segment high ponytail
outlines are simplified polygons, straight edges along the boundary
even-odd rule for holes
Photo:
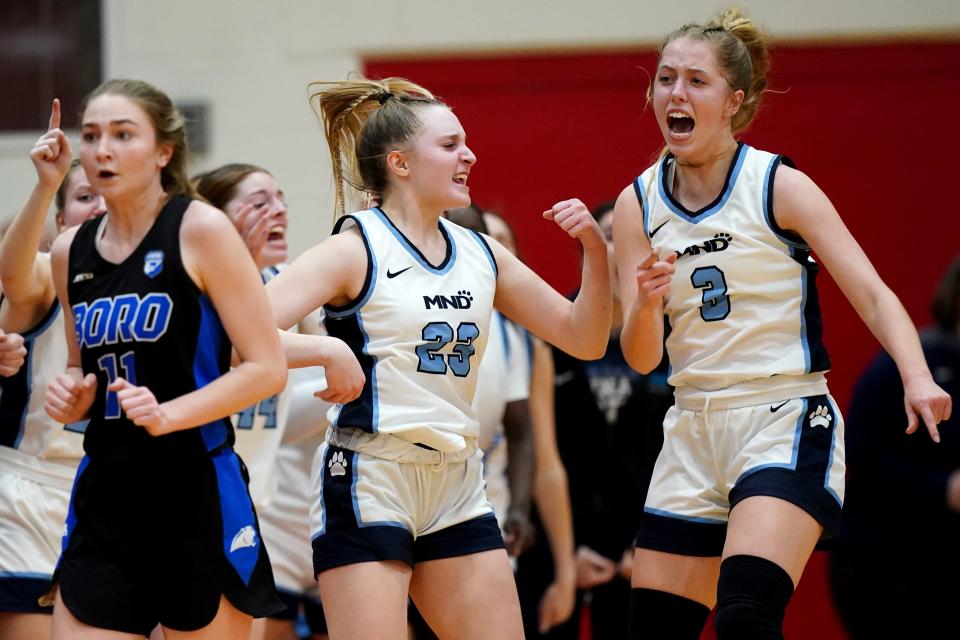
[[[323,124],[332,162],[336,196],[336,216],[346,213],[345,185],[366,193],[381,201],[388,186],[386,154],[414,138],[423,124],[416,112],[417,107],[430,104],[442,104],[427,89],[402,78],[389,78],[382,80],[358,79],[327,82],[322,80],[308,85],[310,103]]]
[[[732,118],[731,127],[734,134],[742,131],[748,127],[757,114],[760,102],[766,87],[767,75],[770,67],[768,35],[737,6],[731,6],[717,13],[705,25],[693,24],[685,25],[668,35],[660,47],[660,54],[671,41],[684,37],[707,41],[713,44],[718,64],[733,91],[741,90],[745,94],[739,110]]]

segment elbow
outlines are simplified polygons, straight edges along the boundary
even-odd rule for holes
[[[650,373],[656,368],[660,361],[660,357],[654,358],[647,357],[645,358],[636,354],[631,354],[628,350],[624,349],[624,355],[628,364],[633,370],[642,375],[646,375]]]
[[[608,336],[604,334],[597,339],[594,339],[579,345],[568,353],[578,359],[588,361],[601,359],[605,354],[608,344]]]
[[[273,363],[267,367],[263,378],[265,386],[269,386],[269,395],[275,395],[280,393],[284,390],[287,381],[288,371],[286,367],[285,360],[281,360],[277,363]]]

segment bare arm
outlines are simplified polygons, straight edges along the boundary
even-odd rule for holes
[[[933,380],[922,352],[916,330],[909,316],[897,297],[882,280],[859,245],[850,233],[826,195],[803,173],[781,165],[777,170],[774,186],[774,215],[779,227],[797,232],[815,252],[866,325],[896,362],[905,390],[904,404],[908,419],[908,433],[915,431],[921,418],[935,441],[940,441],[936,424],[949,418],[951,411],[951,399]]]
[[[67,278],[69,250],[77,229],[71,229],[62,234],[55,240],[51,253],[51,267],[53,280],[64,316],[64,328],[68,354],[65,373],[59,375],[50,382],[45,396],[45,410],[53,419],[65,424],[79,421],[87,417],[95,396],[97,384],[96,374],[91,373],[84,376],[82,371],[80,349],[77,339],[74,317],[69,301],[67,289]]]
[[[507,316],[539,337],[580,359],[596,359],[602,356],[606,348],[612,308],[605,242],[601,231],[584,205],[578,200],[570,200],[559,203],[544,213],[544,217],[551,219],[571,236],[579,240],[583,247],[583,266],[580,292],[574,302],[567,300],[492,238],[488,240],[499,268],[495,307]]]
[[[24,331],[34,326],[49,308],[56,296],[48,257],[37,252],[43,234],[46,215],[59,187],[69,170],[72,154],[70,142],[60,128],[60,100],[54,100],[47,132],[38,139],[30,153],[38,178],[37,182],[24,206],[12,222],[0,247],[0,273],[5,299],[11,306],[6,315],[5,330]]]
[[[506,404],[503,419],[504,432],[507,442],[507,478],[510,494],[510,503],[504,525],[508,553],[516,557],[533,543],[533,529],[530,519],[531,496],[534,473],[534,453],[528,400],[512,400]]]
[[[621,335],[621,345],[625,358],[632,368],[641,373],[649,373],[661,362],[663,349],[663,331],[664,299],[670,292],[676,257],[674,253],[661,259],[652,249],[643,226],[643,211],[632,186],[628,186],[621,193],[615,205],[613,231],[615,252],[620,284],[620,294],[624,317],[624,325]]]
[[[282,329],[288,329],[325,304],[345,305],[356,299],[361,292],[367,268],[366,250],[363,241],[358,232],[349,230],[332,236],[302,254],[268,283],[266,288],[277,326]]]
[[[286,364],[259,273],[238,235],[222,213],[201,202],[193,202],[185,213],[180,235],[184,266],[212,303],[239,358],[239,364],[205,386],[159,405],[147,388],[134,386],[120,377],[111,386],[129,419],[155,435],[192,428],[232,414],[282,390],[286,379]]]
[[[304,320],[327,302],[340,305],[348,304],[359,296],[364,283],[367,267],[366,251],[359,232],[347,231],[332,236],[303,254],[268,283],[266,288],[277,326],[283,331]],[[359,396],[363,389],[364,379],[362,369],[350,348],[339,339],[319,334],[321,327],[315,326],[309,333],[297,334],[281,331],[282,346],[289,367],[325,366],[327,388],[316,395],[327,402],[348,402]]]
[[[534,495],[550,546],[555,570],[554,580],[548,588],[540,605],[540,629],[542,633],[568,619],[574,609],[577,577],[571,508],[566,473],[557,448],[554,396],[555,372],[552,354],[548,346],[537,340],[534,344],[533,370],[529,403],[534,442],[535,462]]]

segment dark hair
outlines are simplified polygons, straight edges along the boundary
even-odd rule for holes
[[[488,229],[484,219],[484,211],[476,205],[472,204],[467,207],[449,210],[443,213],[448,219],[458,225],[476,232],[487,234]]]
[[[598,222],[608,213],[614,210],[616,200],[608,200],[596,205],[591,212],[593,219]]]
[[[66,198],[72,181],[71,176],[74,170],[80,166],[80,161],[78,158],[74,158],[71,162],[62,182],[55,195],[55,204],[57,212],[61,212],[64,210],[66,203]]]
[[[172,145],[173,152],[167,165],[161,169],[161,186],[167,194],[183,194],[191,196],[196,195],[186,170],[188,152],[185,120],[166,94],[148,83],[140,80],[114,79],[103,83],[96,88],[84,99],[81,109],[82,114],[92,100],[103,95],[117,95],[126,97],[134,101],[148,116],[155,130],[157,143]]]
[[[938,284],[931,308],[932,314],[938,326],[949,332],[957,332],[960,324],[960,254],[951,261]]]
[[[731,6],[718,13],[705,24],[687,24],[670,33],[660,46],[658,57],[662,55],[664,48],[672,41],[681,38],[689,38],[706,41],[713,45],[718,64],[722,70],[732,91],[743,90],[744,98],[739,110],[732,118],[731,127],[734,134],[747,128],[756,115],[766,84],[766,78],[770,65],[768,49],[768,37],[762,29],[745,15],[739,7]]]
[[[445,105],[424,88],[406,79],[393,77],[381,80],[358,79],[332,82],[313,82],[308,86],[310,102],[323,123],[332,161],[337,203],[337,216],[345,212],[344,182],[382,202],[388,185],[386,158],[388,153],[412,139],[422,127],[422,122],[415,110],[426,105]]]
[[[198,195],[203,198],[213,206],[224,211],[227,203],[235,197],[237,188],[240,182],[249,175],[255,173],[263,173],[271,175],[268,171],[255,165],[239,163],[231,163],[201,174],[194,178]]]

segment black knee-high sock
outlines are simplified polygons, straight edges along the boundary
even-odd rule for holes
[[[718,584],[718,597],[716,623],[718,640],[783,640],[782,626],[785,610],[794,590],[793,582],[785,570],[773,562],[759,557],[747,555],[730,556],[722,562]]]
[[[643,588],[634,588],[631,593],[628,636],[630,640],[698,640],[710,611],[708,607],[698,602],[671,593]]]

